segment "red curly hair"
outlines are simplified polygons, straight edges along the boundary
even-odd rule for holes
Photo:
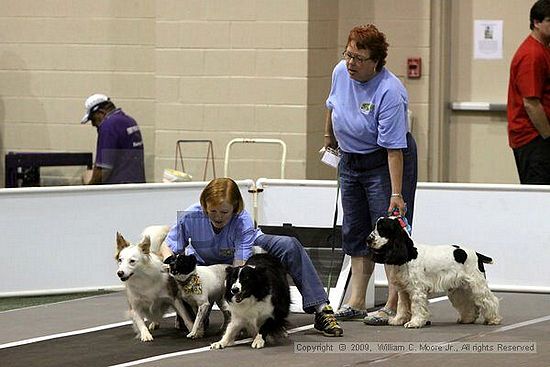
[[[354,41],[358,49],[366,49],[370,51],[370,58],[374,61],[376,61],[376,71],[380,71],[385,64],[389,45],[386,40],[385,34],[378,30],[376,26],[372,24],[355,26],[349,33],[346,47],[351,43],[349,42]]]

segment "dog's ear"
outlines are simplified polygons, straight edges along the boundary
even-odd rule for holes
[[[412,240],[399,223],[397,219],[395,219],[392,225],[392,234],[389,239],[388,243],[385,247],[385,258],[384,263],[391,265],[402,265],[411,260],[415,259],[417,256],[417,251]]]
[[[117,254],[124,248],[128,246],[129,246],[129,242],[125,240],[123,236],[118,232],[116,233],[117,249]]]
[[[258,277],[262,278],[266,276],[267,271],[267,267],[263,265],[259,265],[255,267],[255,272]]]
[[[192,254],[190,255],[188,255],[188,262],[190,266],[191,267],[195,267],[197,263],[196,257]]]
[[[150,237],[147,235],[146,234],[139,245],[138,245],[144,254],[149,254],[150,252],[150,248],[151,244]]]
[[[227,266],[225,269],[226,275],[227,277],[231,275],[233,270],[233,267],[231,266]]]

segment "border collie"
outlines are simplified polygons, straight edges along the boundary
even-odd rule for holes
[[[286,272],[281,263],[274,256],[267,254],[254,254],[242,267],[227,267],[225,299],[228,303],[228,308],[231,314],[231,319],[221,340],[211,344],[211,349],[221,349],[233,344],[240,331],[244,329],[254,338],[251,347],[256,349],[263,348],[268,336],[275,337],[285,336],[290,306],[290,292]]]
[[[397,266],[392,272],[391,279],[398,289],[398,304],[396,316],[389,319],[389,325],[403,325],[407,328],[419,328],[424,326],[429,319],[428,300],[428,292],[446,292],[450,301],[459,314],[458,323],[474,323],[481,313],[486,324],[495,325],[500,324],[502,319],[499,313],[499,301],[488,287],[484,271],[484,263],[492,263],[492,259],[473,250],[454,245],[430,246],[415,243],[401,225],[398,217],[383,217],[378,219],[375,228],[367,238],[367,244],[374,254],[375,261]]]
[[[161,259],[156,253],[169,230],[168,226],[149,226],[144,231],[141,243],[131,245],[121,234],[117,232],[117,249],[115,258],[118,264],[117,275],[124,284],[129,305],[129,314],[133,322],[134,329],[142,342],[154,340],[150,332],[158,327],[163,316],[168,310],[172,306],[190,331],[193,326],[193,322],[182,302],[178,297],[178,289],[175,279],[169,275]],[[144,319],[150,321],[149,327],[146,326]]]

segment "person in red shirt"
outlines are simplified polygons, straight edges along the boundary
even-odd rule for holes
[[[550,60],[550,0],[538,0],[532,7],[530,11],[530,26],[531,32],[518,48],[511,62],[507,110],[509,144],[513,151],[521,184],[550,184]]]

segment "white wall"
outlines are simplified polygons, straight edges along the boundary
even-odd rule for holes
[[[0,296],[93,289],[121,286],[115,274],[114,250],[116,230],[135,242],[146,225],[172,223],[176,218],[176,212],[197,201],[199,194],[205,183],[182,183],[178,184],[147,184],[94,187],[65,187],[14,189],[0,189],[0,230],[2,234],[0,268]],[[550,186],[436,184],[420,183],[418,187],[412,236],[417,240],[429,244],[457,243],[474,249],[495,259],[495,264],[486,267],[489,284],[493,289],[527,291],[550,292],[550,250],[550,222],[544,211],[550,202]],[[306,226],[331,227],[336,185],[335,181],[312,181],[272,180],[263,182],[264,193],[259,194],[257,215],[258,223],[276,225],[285,217],[285,222]],[[254,182],[247,180],[238,182],[248,210],[254,212],[253,196],[247,190]],[[377,268],[376,282],[381,285],[386,278]]]
[[[117,287],[121,285],[116,275],[116,267],[114,259],[116,242],[115,237],[117,230],[132,242],[139,240],[141,232],[146,226],[154,224],[172,224],[176,221],[177,212],[198,201],[204,182],[169,184],[145,184],[38,188],[0,189],[0,232],[2,236],[2,255],[0,263],[0,296],[15,294],[35,294]],[[247,191],[253,181],[238,181],[239,186],[244,197],[246,209],[252,211],[252,201]]]

